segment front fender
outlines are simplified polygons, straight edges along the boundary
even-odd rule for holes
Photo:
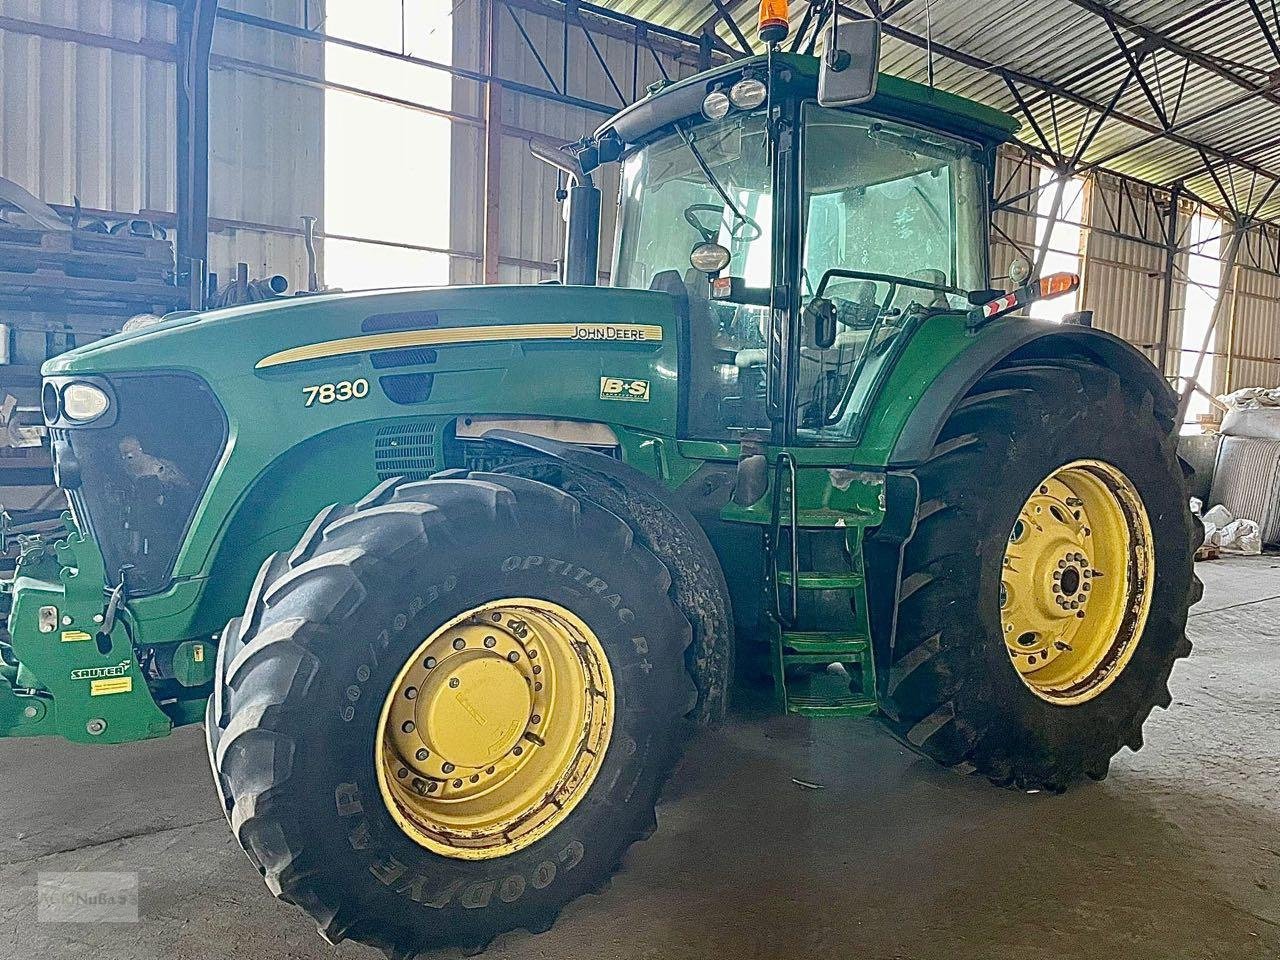
[[[510,464],[501,471],[532,476],[590,500],[623,518],[645,545],[671,572],[673,597],[693,628],[693,640],[686,658],[698,691],[698,700],[691,716],[702,725],[718,723],[725,717],[735,644],[734,621],[729,592],[719,561],[703,529],[691,513],[674,498],[666,487],[634,467],[595,451],[538,436],[506,430],[490,430],[483,439],[537,453],[541,457]],[[546,477],[548,464],[558,467],[559,477]]]

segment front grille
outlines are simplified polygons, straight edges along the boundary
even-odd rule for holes
[[[53,430],[54,439],[66,440],[79,469],[80,483],[71,493],[76,515],[101,549],[109,580],[115,583],[121,569],[129,564],[128,580],[131,594],[157,593],[171,582],[175,561],[227,439],[227,421],[211,389],[195,376],[171,373],[111,377],[110,383],[115,403],[115,420],[105,427],[85,426]]]
[[[379,428],[375,434],[374,445],[375,467],[379,480],[401,477],[411,480],[426,479],[439,470],[442,459],[439,432],[436,421],[395,424]]]

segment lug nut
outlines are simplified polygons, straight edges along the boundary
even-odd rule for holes
[[[441,768],[444,773],[449,773],[453,772],[455,768],[453,764],[446,762],[443,763]]]
[[[408,687],[405,691],[406,698],[411,700],[416,698],[418,692],[416,687]]]
[[[433,657],[427,657],[424,661],[424,667],[427,669],[432,669],[436,666],[437,660]]]
[[[457,689],[460,685],[460,680],[455,677],[449,680],[449,687]]]
[[[462,638],[458,638],[454,640],[452,645],[455,650],[462,650],[465,646],[465,640]]]
[[[486,648],[493,648],[496,644],[496,638],[492,636],[486,636],[483,642]]]
[[[507,655],[508,661],[513,663],[518,662],[519,658],[518,652],[513,651]]]
[[[405,733],[412,733],[416,728],[415,723],[411,720],[403,722],[401,729]]]
[[[429,751],[425,749],[418,749],[415,755],[417,760],[424,761],[428,759],[429,755]]]

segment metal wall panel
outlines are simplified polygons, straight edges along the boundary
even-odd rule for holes
[[[1004,281],[1010,265],[1017,255],[1033,260],[1036,237],[1036,197],[1032,194],[1012,203],[1009,208],[996,211],[993,217],[990,248],[991,275],[996,286],[1009,288]],[[1039,183],[1040,169],[1024,151],[1012,146],[1001,148],[997,156],[993,189],[997,203],[1026,194]]]
[[[570,143],[593,131],[614,111],[644,94],[647,85],[666,76],[676,80],[697,71],[694,55],[679,59],[665,50],[636,45],[633,37],[611,36],[597,19],[587,16],[566,26],[563,20],[520,5],[498,4],[495,73],[506,80],[550,90],[552,78],[562,94],[600,104],[599,110],[557,103],[504,87],[501,95],[503,131],[499,163],[499,277],[502,282],[533,281],[555,277],[555,264],[563,255],[564,230],[561,205],[556,202],[557,173],[529,154],[533,134],[552,144]],[[455,249],[452,273],[453,282],[480,282],[484,229],[484,131],[455,124],[451,237],[450,246]],[[469,3],[454,11],[455,65],[482,70],[485,63],[484,3]],[[602,191],[602,225],[601,272],[609,271],[616,214],[617,180],[614,170],[604,170],[596,180]],[[455,83],[454,109],[472,116],[483,117],[482,85],[461,79]],[[543,60],[540,65],[525,35]]]
[[[1159,364],[1160,345],[1165,333],[1164,277],[1169,253],[1163,245],[1169,198],[1125,189],[1114,178],[1096,174],[1086,195],[1086,234],[1081,309],[1094,311],[1094,327],[1113,333],[1138,347],[1154,362]],[[1176,366],[1181,333],[1181,305],[1185,298],[1186,253],[1176,260],[1167,335],[1171,348],[1167,354],[1170,371]],[[1184,212],[1180,227],[1184,228],[1189,210]]]
[[[1220,322],[1224,328],[1223,344],[1230,340],[1230,361],[1218,363],[1218,376],[1214,385],[1215,392],[1221,393],[1252,386],[1269,387],[1280,386],[1280,276],[1257,269],[1252,263],[1244,262],[1237,272],[1234,295],[1224,306],[1225,315]]]
[[[77,197],[85,208],[123,215],[142,214],[160,222],[172,223],[176,189],[175,10],[155,0],[0,0],[0,60],[0,172],[50,203],[71,204]],[[241,259],[253,267],[268,250],[275,259],[264,269],[287,274],[294,285],[305,281],[305,256],[299,232],[301,214],[319,214],[323,195],[323,94],[320,90],[234,68],[230,61],[246,61],[319,76],[322,66],[320,45],[220,21],[214,39],[215,62],[211,74],[211,217],[238,223],[237,229],[215,224],[210,244],[210,269],[226,276]],[[291,22],[302,13],[298,0],[223,0],[223,6]],[[311,0],[313,23],[319,4]]]

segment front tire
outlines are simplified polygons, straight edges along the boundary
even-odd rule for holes
[[[914,749],[960,772],[977,771],[1001,786],[1058,791],[1085,775],[1101,780],[1120,747],[1141,748],[1143,724],[1153,707],[1170,705],[1168,681],[1174,662],[1191,651],[1185,632],[1188,607],[1200,597],[1191,559],[1200,538],[1186,495],[1169,403],[1126,387],[1114,373],[1084,360],[1009,364],[986,375],[950,416],[928,461],[916,470],[922,492],[917,531],[905,550],[898,625],[883,704],[889,727]],[[1024,528],[1042,509],[1062,516],[1036,530],[1041,557]],[[1090,491],[1097,527],[1088,529]],[[1011,574],[1010,564],[1032,568]]]
[[[546,929],[565,903],[604,884],[629,844],[653,831],[657,794],[674,761],[679,726],[696,693],[683,661],[691,629],[668,595],[671,576],[616,515],[541,483],[512,476],[473,474],[468,477],[383,485],[354,507],[328,508],[291,554],[276,554],[265,563],[244,616],[227,625],[207,721],[211,759],[236,837],[275,895],[306,910],[329,941],[353,938],[401,956],[446,945],[478,950],[497,934],[516,928]],[[580,744],[563,739],[576,726],[586,731]],[[547,701],[557,684],[569,692],[562,701]]]

